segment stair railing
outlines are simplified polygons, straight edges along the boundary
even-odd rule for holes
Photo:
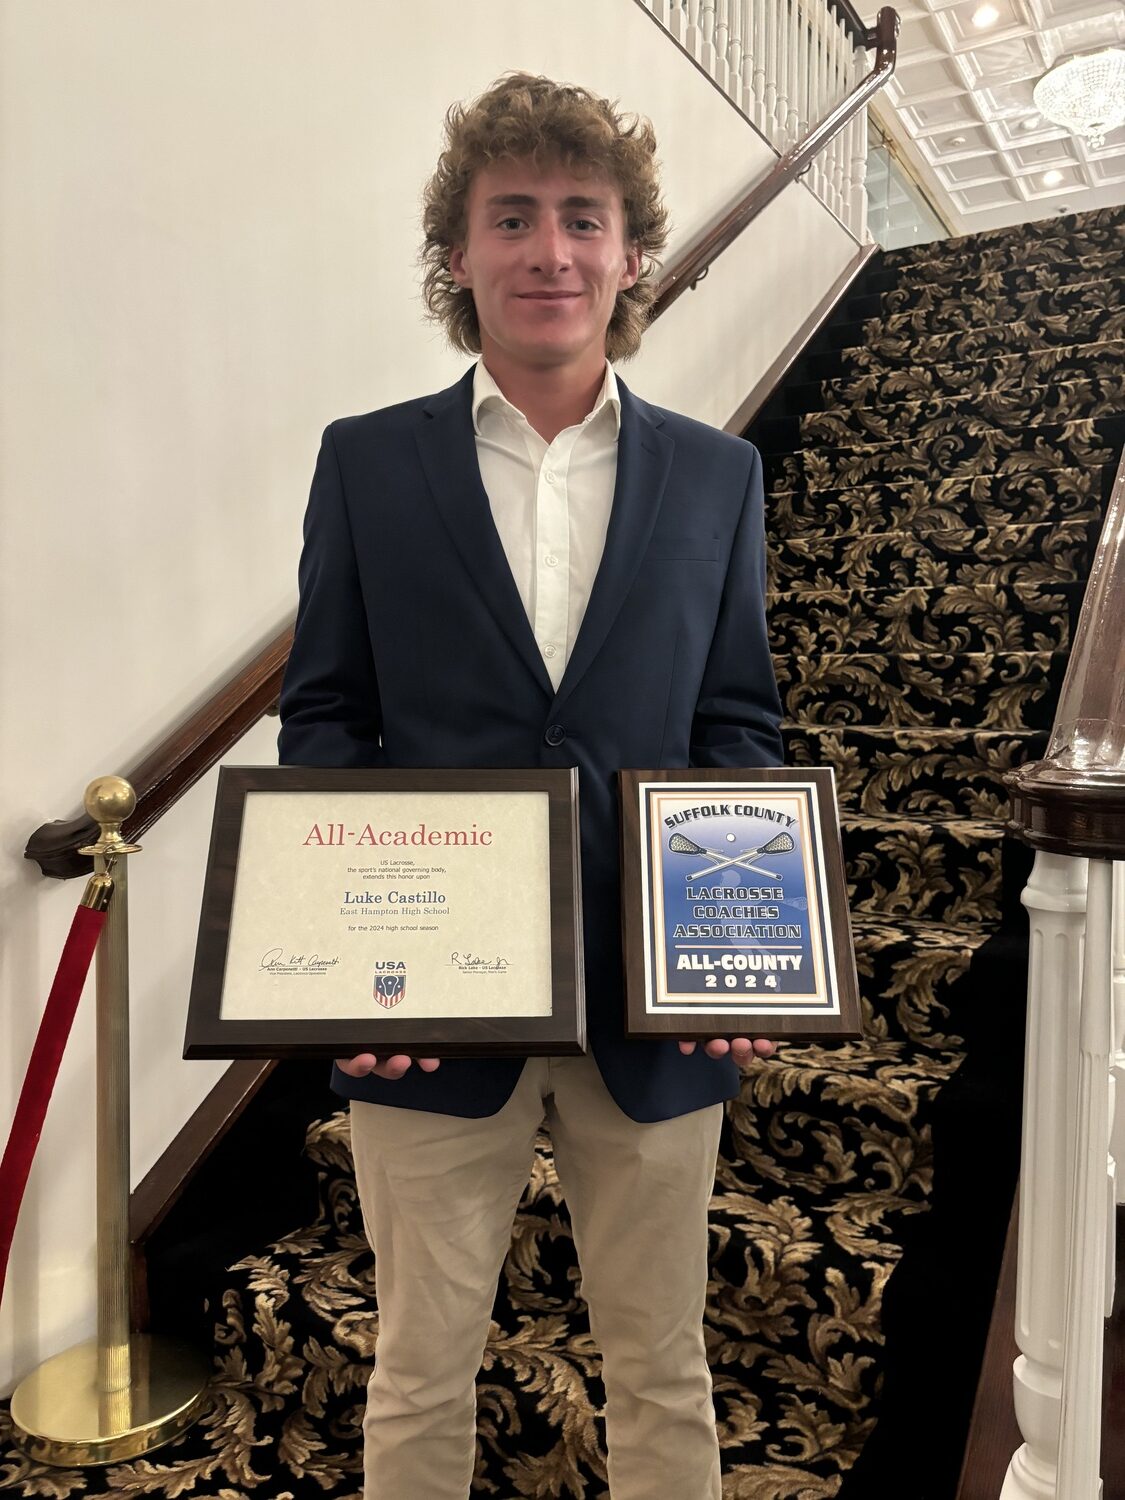
[[[879,26],[868,28],[847,0],[637,0],[783,157],[809,136],[810,122],[827,122],[866,74],[868,51],[879,46]],[[866,113],[851,110],[842,129],[829,131],[806,164],[811,189],[861,243],[866,237]]]
[[[138,764],[123,774],[136,793],[136,809],[123,826],[125,837],[136,842],[183,794],[222,759],[263,715],[275,708],[292,640],[292,623],[266,644],[248,665],[229,679],[203,706],[182,722]],[[899,17],[891,7],[880,9],[875,28],[863,33],[877,53],[874,67],[709,228],[673,259],[661,279],[651,315],[658,318],[682,293],[700,283],[715,259],[788,184],[810,168],[820,152],[865,117],[867,100],[888,82],[895,68]],[[79,851],[97,838],[97,827],[85,813],[44,823],[31,835],[24,853],[48,876],[65,879],[89,873],[90,860]],[[805,80],[795,97],[808,102],[811,65],[802,44],[791,53],[798,78]],[[776,38],[772,50],[754,52],[755,59],[776,56]],[[758,17],[765,14],[747,4],[744,9]],[[697,0],[687,10],[699,15]],[[823,0],[807,0],[810,7]]]
[[[1125,461],[1123,456],[1101,533],[1046,757],[1007,776],[1013,804],[1009,828],[1037,851],[1023,899],[1031,928],[1015,1334],[1020,1352],[1013,1369],[1015,1412],[1025,1442],[1010,1461],[1001,1500],[1098,1500],[1102,1402],[1103,1324],[1113,1304],[1115,1204],[1125,1200],[1125,1182],[1116,1182],[1115,1161],[1125,1165],[1125,864],[1125,597]]]

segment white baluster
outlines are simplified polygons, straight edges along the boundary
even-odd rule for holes
[[[816,21],[817,4],[812,0],[806,12],[809,31],[809,79],[808,128],[813,129],[820,120],[820,103],[818,90],[819,80],[819,40]],[[819,171],[819,163],[815,158],[805,179],[814,192],[819,196],[817,182]]]
[[[821,87],[821,41],[819,25],[820,5],[814,0],[808,9],[809,42],[809,129],[814,128],[820,121],[822,114]],[[814,160],[806,180],[816,195],[821,197],[820,180],[821,165],[819,155]]]
[[[700,37],[699,60],[703,68],[710,76],[715,77],[715,50],[714,43],[716,8],[715,0],[702,0],[700,8]]]
[[[867,219],[866,170],[867,148],[867,110],[862,110],[855,118],[852,139],[850,203],[853,233],[863,242],[867,242],[871,239]],[[867,54],[864,48],[856,48],[854,64],[854,82],[858,83],[865,75],[867,70]]]
[[[1106,1160],[1109,1132],[1107,1081],[1112,1047],[1112,862],[1092,858],[1089,869],[1079,1045],[1076,1134],[1072,1167],[1073,1197],[1068,1248],[1057,1492],[1071,1500],[1099,1500],[1106,1230]]]
[[[740,109],[744,109],[743,67],[745,59],[744,42],[745,7],[741,0],[730,0],[729,13],[730,34],[728,44],[728,94]]]
[[[797,113],[796,138],[801,140],[807,132],[809,123],[809,58],[810,24],[803,3],[799,3],[797,62],[797,84],[795,94]]]
[[[807,115],[805,127],[806,133],[814,126],[818,119],[816,89],[816,71],[817,49],[815,24],[812,14],[806,9],[806,24],[808,48],[807,57],[807,94],[806,99]]]
[[[1065,1307],[1058,1293],[1065,1277],[1070,1201],[1069,1186],[1074,1157],[1077,1076],[1077,1040],[1082,990],[1082,955],[1086,905],[1087,860],[1038,852],[1022,901],[1030,916],[1030,939],[1015,1332],[1020,1353],[1013,1370],[1015,1413],[1025,1441],[1010,1461],[1000,1500],[1055,1500]]]
[[[701,60],[701,41],[700,16],[701,0],[687,0],[686,20],[682,42],[686,50],[697,60]]]
[[[732,0],[717,0],[715,11],[713,76],[724,92],[730,94],[730,65],[729,58],[731,29],[730,24],[730,12]]]
[[[846,24],[841,20],[838,27],[836,51],[836,76],[837,101],[841,100],[849,93],[852,86],[851,78],[855,51],[855,44]]]
[[[739,25],[741,48],[739,102],[744,114],[753,121],[754,118],[753,74],[754,70],[754,23],[751,8],[751,0],[739,0]]]
[[[784,150],[787,144],[786,129],[788,114],[788,77],[791,28],[790,18],[791,0],[778,0],[778,45],[776,61],[776,73],[777,85],[775,107],[775,138],[780,149]]]
[[[829,68],[830,52],[829,37],[831,17],[825,5],[814,7],[818,36],[818,110],[816,118],[818,123],[824,119],[830,109],[831,95],[829,84],[830,73]],[[822,151],[817,157],[817,174],[819,181],[819,197],[831,207],[831,200],[828,183],[827,158]]]
[[[767,48],[766,41],[768,26],[767,16],[770,0],[752,0],[753,32],[753,96],[754,104],[753,115],[754,121],[760,132],[768,137],[765,112]]]
[[[798,138],[799,123],[798,94],[800,35],[804,23],[799,0],[789,0],[787,34],[786,105],[783,139],[786,148],[794,144]]]
[[[842,217],[841,212],[841,200],[837,188],[836,176],[839,157],[840,135],[833,137],[825,151],[825,178],[827,201],[829,207],[838,218]]]
[[[778,37],[780,22],[780,0],[761,0],[765,12],[766,26],[765,76],[763,107],[764,113],[764,131],[770,141],[777,145],[776,116]]]
[[[826,112],[830,112],[838,101],[837,65],[839,28],[834,12],[827,12],[826,47]],[[838,192],[836,174],[839,155],[840,138],[838,134],[830,142],[824,153],[824,163],[827,203],[837,217],[841,217],[841,203]]]
[[[848,81],[853,50],[851,37],[842,19],[834,32],[834,80],[833,103],[843,102],[851,87]],[[846,222],[847,208],[847,197],[845,184],[847,139],[845,131],[841,131],[835,139],[833,147],[833,186],[837,213],[842,222]]]
[[[667,27],[674,39],[683,44],[686,19],[685,0],[667,0],[667,8],[668,12]]]
[[[840,136],[840,160],[842,211],[841,219],[853,235],[857,235],[852,199],[852,171],[853,139],[856,126],[854,116],[846,125]]]

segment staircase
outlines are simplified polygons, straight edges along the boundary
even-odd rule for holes
[[[1004,841],[1004,772],[1044,753],[1087,570],[1125,435],[1125,213],[1117,210],[884,254],[750,434],[762,449],[768,474],[773,646],[787,714],[787,760],[835,766],[866,1024],[864,1043],[836,1049],[797,1048],[754,1072],[731,1115],[733,1156],[720,1167],[720,1188],[732,1193],[749,1170],[814,1226],[815,1251],[802,1290],[813,1294],[798,1335],[800,1375],[788,1394],[777,1353],[778,1427],[788,1404],[811,1439],[800,1464],[824,1488],[777,1488],[777,1494],[952,1500],[1016,1172],[1026,944],[1017,900],[1030,857]],[[886,1419],[851,1469],[854,1448],[881,1414]],[[771,1495],[765,1475],[731,1494]],[[939,1210],[929,1224],[915,1218],[934,1198]]]
[[[707,1322],[728,1500],[873,1500],[883,1492],[916,1500],[952,1500],[945,1469],[921,1449],[871,1464],[922,1363],[973,1297],[918,1322],[911,1302],[890,1322],[884,1312],[919,1264],[923,1290],[973,1288],[986,1306],[995,1235],[977,1233],[992,1199],[1005,1225],[1015,1167],[1011,1141],[1024,975],[1016,937],[1018,880],[1005,882],[1003,773],[1043,751],[1103,504],[1125,435],[1125,210],[1109,210],[882,255],[751,432],[767,462],[773,640],[791,763],[836,768],[867,1035],[858,1045],[783,1047],[775,1059],[751,1066],[724,1133],[712,1217],[713,1278]],[[0,1456],[0,1479],[22,1495],[352,1497],[361,1492],[360,1419],[378,1322],[343,1113],[329,1113],[308,1128],[304,1163],[318,1181],[319,1212],[302,1228],[241,1258],[209,1288],[219,1396],[208,1420],[174,1448],[105,1470],[50,1471],[10,1453]],[[476,1497],[605,1497],[601,1386],[564,1205],[544,1140],[516,1224],[480,1382]],[[214,1182],[191,1210],[198,1224],[232,1185]],[[973,1393],[972,1339],[956,1338],[962,1384]],[[960,1140],[963,1171],[933,1172]],[[960,1452],[949,1429],[928,1435]],[[965,1255],[934,1254],[947,1241]]]

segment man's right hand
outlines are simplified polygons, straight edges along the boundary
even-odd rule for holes
[[[401,1078],[414,1062],[425,1072],[432,1072],[440,1066],[440,1058],[413,1058],[401,1054],[390,1056],[380,1063],[374,1054],[362,1053],[347,1059],[336,1059],[336,1066],[348,1076],[358,1079],[373,1075],[390,1080]]]

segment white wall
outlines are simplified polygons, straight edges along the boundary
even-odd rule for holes
[[[437,153],[443,109],[517,66],[583,82],[653,117],[679,241],[697,230],[773,159],[765,145],[632,0],[477,0],[239,0],[3,1],[0,19],[3,539],[0,581],[1,777],[0,1124],[6,1127],[80,883],[48,883],[21,856],[27,836],[43,820],[73,813],[91,776],[125,768],[286,620],[294,605],[299,527],[320,432],[328,420],[434,389],[455,379],[464,365],[421,320],[415,264],[419,191]],[[623,374],[642,394],[722,426],[856,248],[802,185],[775,203],[696,292],[679,301]],[[145,1172],[223,1067],[179,1060],[214,777],[150,832],[132,866],[134,1180]],[[0,1390],[93,1326],[92,995],[86,994],[61,1073],[21,1218],[0,1325]],[[230,759],[271,760],[274,724],[267,720]]]

